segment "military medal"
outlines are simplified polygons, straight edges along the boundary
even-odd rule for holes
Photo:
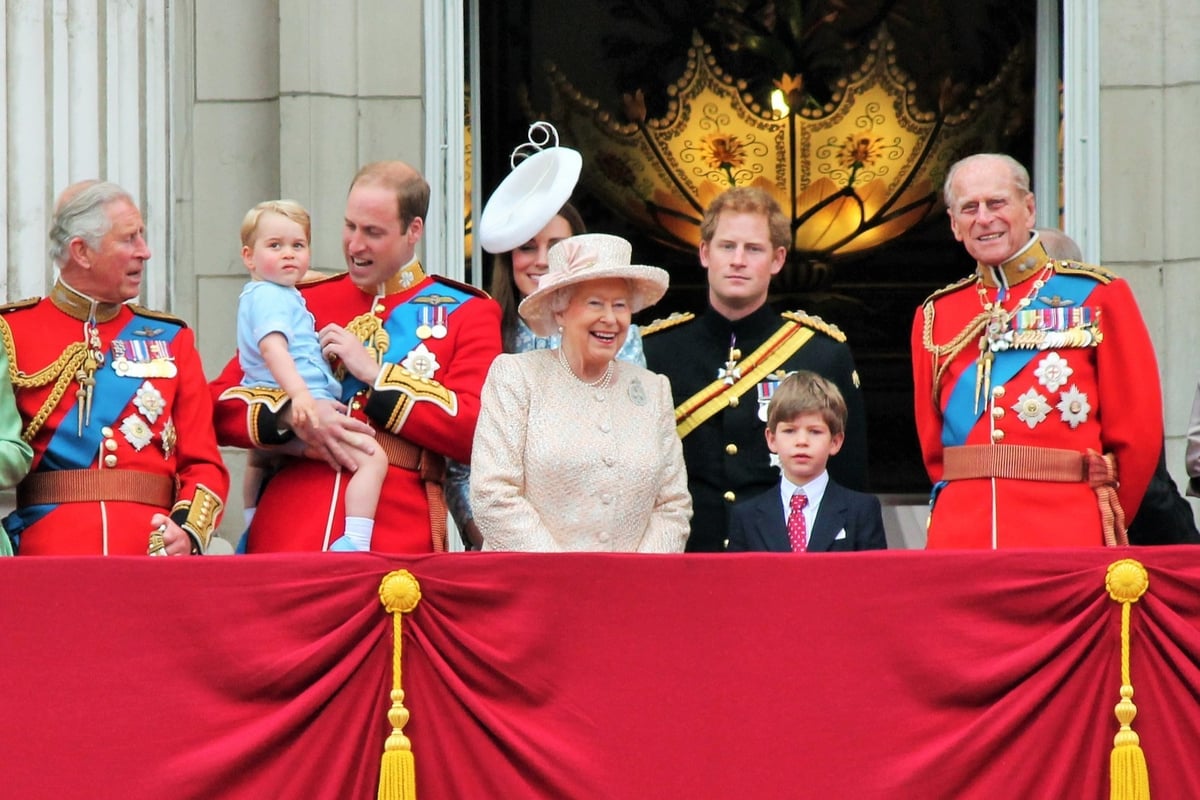
[[[759,410],[757,416],[761,421],[766,422],[768,417],[767,412],[769,403],[780,383],[783,376],[782,371],[771,376],[757,385],[757,390]]]
[[[422,379],[431,380],[441,365],[437,362],[436,355],[427,349],[423,342],[407,354],[405,358],[401,361],[400,366]]]
[[[415,332],[418,338],[425,341],[433,335],[432,323],[432,313],[433,309],[428,306],[423,306],[418,309],[419,315],[419,323]]]
[[[177,369],[167,341],[163,340],[114,340],[112,344],[113,357],[112,368],[117,374],[126,377],[147,377],[174,378],[177,374]]]
[[[431,331],[433,338],[438,339],[446,338],[448,331],[447,323],[448,319],[448,314],[447,309],[443,306],[437,306],[432,309],[434,317],[434,321]]]
[[[724,367],[718,370],[718,379],[722,379],[727,385],[731,386],[742,377],[738,366],[738,362],[741,357],[741,352],[736,346],[736,341],[735,336],[731,334],[730,348],[728,354],[728,358],[725,363]]]

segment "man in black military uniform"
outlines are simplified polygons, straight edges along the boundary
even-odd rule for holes
[[[702,315],[678,314],[641,328],[648,367],[669,377],[676,406],[677,429],[682,439],[694,509],[688,552],[724,551],[730,507],[737,501],[748,499],[778,484],[779,473],[765,442],[766,407],[775,388],[786,374],[804,368],[835,382],[848,404],[848,421],[843,448],[829,463],[830,476],[846,487],[865,491],[867,470],[865,412],[857,372],[844,335],[836,327],[801,312],[776,312],[766,303],[771,277],[782,269],[791,238],[789,222],[773,198],[761,189],[741,187],[728,190],[711,203],[701,223],[700,262],[708,272],[709,308]]]

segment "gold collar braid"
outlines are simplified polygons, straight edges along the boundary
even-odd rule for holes
[[[49,294],[49,298],[56,308],[69,316],[82,322],[93,321],[100,323],[111,321],[119,314],[123,304],[96,300],[72,288],[60,278],[54,285]]]

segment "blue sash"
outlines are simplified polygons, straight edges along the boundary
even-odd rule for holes
[[[983,403],[984,409],[975,409],[975,369],[968,368],[958,377],[943,413],[942,443],[944,447],[963,445],[985,410],[988,403]],[[1055,296],[1077,307],[1084,304],[1098,283],[1094,278],[1083,276],[1054,274],[1036,298],[1031,298],[1029,309],[1051,308],[1041,300],[1041,296]],[[993,386],[1006,384],[1035,357],[1045,352],[1037,349],[1009,349],[995,353],[991,371],[991,382]]]
[[[446,308],[447,319],[474,296],[451,285],[439,283],[435,281],[413,297],[395,307],[383,322],[383,327],[389,337],[389,345],[383,356],[383,362],[398,364],[423,341],[415,333],[420,321],[421,309],[428,308],[431,304],[421,302],[421,298],[452,298],[454,303],[444,302],[437,304]],[[347,403],[367,385],[348,373],[342,381],[342,402]]]
[[[111,366],[111,343],[106,364],[95,372],[91,416],[93,423],[84,428],[82,436],[78,435],[80,408],[78,402],[67,412],[48,443],[38,467],[37,472],[90,468],[99,452],[103,437],[102,428],[115,422],[121,411],[126,407],[147,378],[118,374]],[[138,329],[149,327],[154,329],[154,339],[171,342],[182,328],[181,324],[161,319],[145,317],[135,314],[113,339],[126,340],[138,336]],[[3,520],[4,527],[16,542],[22,531],[42,518],[56,507],[53,503],[19,508]]]

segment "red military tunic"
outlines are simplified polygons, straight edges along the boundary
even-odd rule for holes
[[[993,449],[973,454],[1007,460],[1019,445],[1085,454],[1089,449],[1114,456],[1119,484],[1116,493],[1127,521],[1136,513],[1157,461],[1162,434],[1162,398],[1153,345],[1128,283],[1097,267],[1049,259],[1039,241],[998,268],[979,265],[977,275],[934,294],[917,313],[912,333],[916,422],[926,468],[935,486],[927,547],[983,548],[1000,547],[1099,545],[1103,543],[1101,508],[1096,491],[1085,480],[1037,480],[1026,477],[970,477],[946,481],[946,449],[973,445]],[[1000,306],[996,306],[1001,272],[1009,285]],[[1036,469],[1021,462],[1020,471]]]
[[[146,554],[153,514],[166,513],[189,534],[197,547],[203,550],[219,521],[229,482],[212,427],[212,405],[192,331],[176,318],[134,306],[92,301],[59,281],[47,298],[13,304],[2,309],[0,327],[24,432],[34,451],[31,474],[17,487],[18,509],[3,522],[19,545],[19,554]],[[95,381],[90,403],[80,394],[81,376]]]
[[[344,273],[299,287],[319,329],[333,322],[352,330],[374,347],[383,367],[374,387],[364,387],[351,376],[343,377],[343,395],[355,417],[369,422],[380,434],[391,464],[380,495],[371,546],[375,552],[427,553],[434,548],[428,491],[439,492],[444,457],[469,463],[482,386],[490,364],[501,349],[499,306],[482,292],[464,284],[426,275],[415,261],[393,278],[379,297],[358,288]],[[247,538],[247,552],[320,551],[343,533],[345,481],[323,461],[291,458],[266,484]],[[279,390],[241,388],[242,371],[235,356],[211,385],[219,440],[224,444],[245,447],[268,446],[286,441],[292,434],[281,432],[276,418],[287,397]],[[444,509],[435,509],[439,525],[444,532]],[[422,470],[410,461],[419,455]]]

